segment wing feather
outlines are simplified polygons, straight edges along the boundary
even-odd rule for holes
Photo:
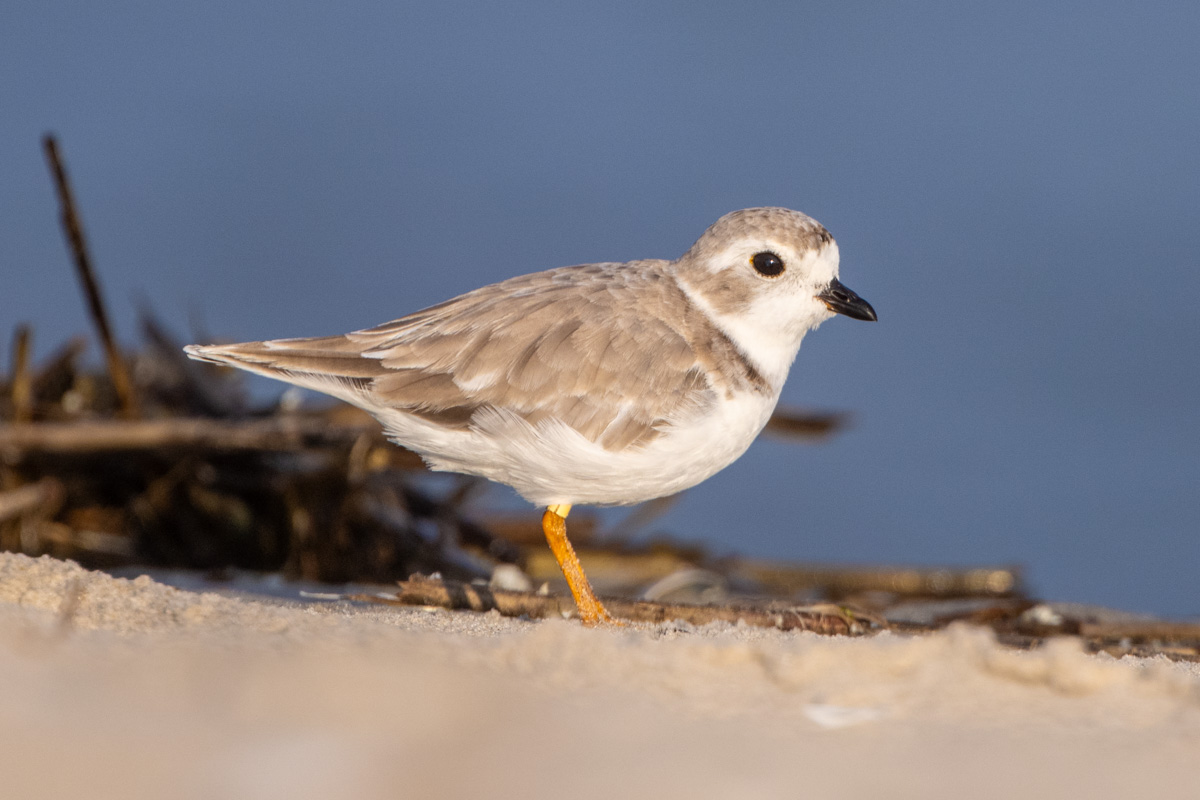
[[[248,369],[334,393],[368,408],[395,408],[453,428],[468,428],[474,415],[484,408],[512,412],[535,426],[557,420],[611,451],[648,443],[675,422],[716,402],[716,391],[732,389],[705,368],[736,351],[731,342],[692,306],[667,271],[668,262],[636,262],[563,268],[519,277],[489,286],[385,324],[343,336],[269,341],[189,350],[196,357],[233,363]],[[758,377],[746,361],[743,373]],[[735,374],[726,383],[746,383]]]

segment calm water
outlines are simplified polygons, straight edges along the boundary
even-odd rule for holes
[[[254,338],[334,333],[373,324],[512,274],[572,263],[679,255],[718,215],[741,206],[784,205],[812,213],[840,239],[843,281],[874,304],[881,318],[874,326],[836,318],[805,340],[783,402],[854,412],[854,430],[817,448],[762,441],[730,469],[689,493],[661,525],[725,551],[794,559],[962,564],[1023,562],[1041,595],[1180,615],[1200,613],[1200,456],[1200,269],[1200,7],[1190,4],[1090,4],[1087,16],[1040,3],[1012,9],[944,2],[880,7],[684,4],[570,8],[554,3],[447,8],[377,2],[287,12],[241,2],[181,9],[57,4],[57,10],[10,9],[0,34],[0,258],[4,271],[0,330],[34,320],[40,353],[87,325],[62,244],[38,138],[48,128],[60,134],[107,292],[125,338],[133,338],[134,300],[143,298],[183,332],[196,317],[220,336]]]

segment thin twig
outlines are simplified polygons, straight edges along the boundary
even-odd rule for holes
[[[717,622],[738,623],[783,630],[806,630],[824,634],[859,635],[884,627],[882,621],[874,617],[829,604],[814,606],[773,606],[696,605],[635,601],[618,598],[604,598],[604,604],[613,615],[623,620],[644,623],[658,623],[676,620],[695,625]],[[399,583],[399,590],[393,595],[349,595],[346,599],[362,602],[440,607],[481,612],[495,610],[505,616],[536,618],[566,617],[575,614],[575,606],[571,598],[522,592],[514,592],[452,581],[416,577]]]
[[[117,347],[88,251],[81,222],[77,213],[73,195],[59,151],[55,136],[47,134],[43,139],[44,150],[54,178],[61,206],[61,220],[88,303],[88,307],[106,355],[109,372],[124,415],[128,418],[140,417],[139,403],[125,363]]]
[[[777,407],[768,421],[765,431],[782,437],[800,439],[804,438],[815,439],[823,438],[846,428],[850,421],[850,415],[839,412],[816,412],[784,407]]]
[[[858,592],[883,591],[905,596],[950,597],[1003,597],[1019,593],[1021,589],[1020,569],[1012,567],[955,569],[951,568],[911,568],[852,566],[809,566],[737,558],[728,567],[730,574],[756,582],[774,593],[789,593],[807,587],[819,586],[842,595]]]
[[[1084,621],[1079,624],[1079,634],[1090,639],[1094,638],[1112,640],[1127,639],[1138,642],[1150,641],[1200,644],[1200,623],[1188,622],[1175,622],[1159,620],[1142,621],[1096,622]]]

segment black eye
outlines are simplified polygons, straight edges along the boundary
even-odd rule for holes
[[[772,277],[780,275],[784,271],[785,266],[782,260],[774,253],[768,251],[764,251],[756,254],[751,258],[751,262],[755,270],[762,275]]]

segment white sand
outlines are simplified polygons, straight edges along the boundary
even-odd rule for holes
[[[1087,656],[1069,639],[1031,653],[1001,649],[985,631],[962,628],[934,636],[845,639],[727,627],[593,631],[568,622],[520,622],[489,615],[408,609],[358,610],[338,606],[292,607],[178,591],[147,579],[119,580],[60,561],[0,553],[0,797],[226,798],[521,797],[976,797],[1200,797],[1200,668],[1165,660]]]

